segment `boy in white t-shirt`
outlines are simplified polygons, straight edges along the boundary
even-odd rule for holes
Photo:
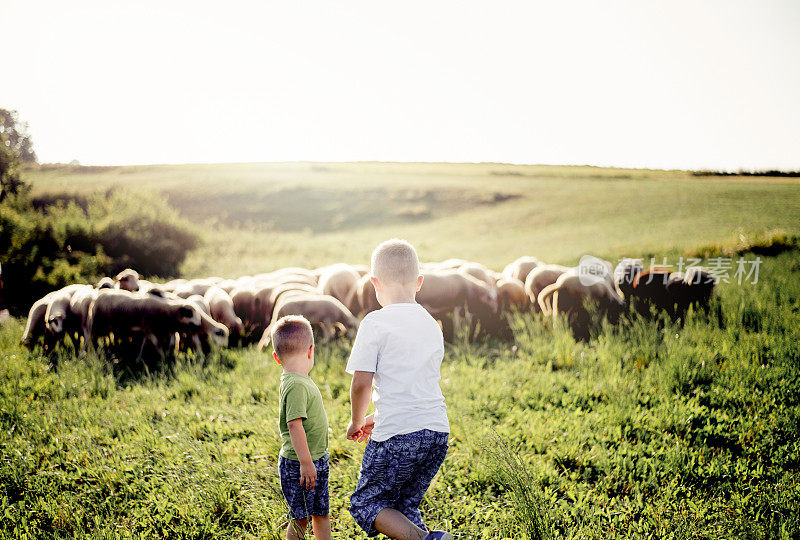
[[[444,351],[443,337],[439,325],[422,306],[416,303],[415,296],[422,283],[417,255],[412,245],[402,240],[393,239],[382,243],[373,251],[371,263],[372,282],[382,309],[369,313],[360,324],[346,368],[353,376],[350,393],[352,418],[347,430],[347,439],[361,442],[368,439],[356,488],[351,497],[350,513],[369,537],[382,533],[394,539],[414,540],[453,539],[452,535],[443,531],[428,531],[417,508],[446,455],[448,447],[449,426],[444,398],[439,385],[441,364]],[[365,416],[369,404],[371,388],[375,413]]]

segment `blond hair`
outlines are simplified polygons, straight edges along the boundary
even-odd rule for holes
[[[289,315],[280,318],[272,327],[270,334],[274,350],[279,358],[293,355],[298,353],[307,351],[314,343],[312,328],[309,322],[305,317],[297,315]]]
[[[371,261],[371,274],[382,282],[407,284],[416,280],[419,275],[419,263],[416,251],[412,245],[404,240],[394,238],[383,242],[376,247],[372,254]]]

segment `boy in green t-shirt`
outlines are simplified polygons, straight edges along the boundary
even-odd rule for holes
[[[305,538],[305,531],[310,515],[314,534],[317,539],[331,539],[328,486],[329,467],[328,460],[328,424],[319,389],[308,375],[314,364],[314,346],[312,329],[309,322],[302,316],[284,316],[273,325],[270,333],[274,351],[273,356],[283,369],[279,391],[279,427],[283,441],[279,457],[279,465],[281,488],[289,508],[290,523],[287,529],[286,539]]]

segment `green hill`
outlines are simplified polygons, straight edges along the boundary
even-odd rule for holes
[[[522,254],[532,254],[545,261],[572,264],[585,252],[615,260],[624,255],[677,254],[701,244],[728,243],[778,230],[793,234],[800,233],[800,178],[736,176],[695,176],[691,172],[616,169],[589,167],[527,166],[492,164],[304,163],[276,163],[272,164],[222,164],[113,167],[49,166],[26,170],[25,179],[33,184],[35,196],[85,196],[98,190],[119,189],[162,193],[179,214],[196,224],[205,243],[187,259],[182,271],[186,276],[216,275],[235,276],[291,265],[313,266],[337,261],[366,262],[373,245],[390,236],[404,237],[415,244],[424,260],[464,257],[498,268]]]

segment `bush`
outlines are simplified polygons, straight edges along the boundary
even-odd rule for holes
[[[198,238],[164,201],[152,195],[135,195],[118,190],[93,196],[87,201],[74,201],[66,197],[44,205],[39,200],[36,205],[25,195],[10,198],[0,206],[0,249],[4,286],[2,304],[17,314],[24,314],[33,302],[50,290],[75,282],[93,282],[103,275],[112,275],[127,267],[131,267],[146,275],[166,277],[174,276],[187,253],[198,245]]]

